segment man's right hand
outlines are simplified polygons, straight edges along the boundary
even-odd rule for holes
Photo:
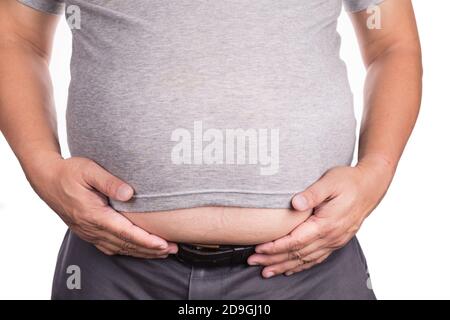
[[[108,205],[107,197],[122,201],[128,201],[133,196],[133,189],[127,184],[111,174],[93,161],[83,158],[74,158],[66,159],[58,158],[41,165],[38,174],[33,175],[33,179],[29,179],[34,189],[49,206],[56,212],[75,234],[84,240],[94,244],[99,250],[108,255],[128,255],[141,258],[165,258],[170,254],[176,253],[178,245],[166,241],[158,236],[152,235],[135,225],[121,214]]]
[[[107,196],[122,201],[129,200],[133,194],[132,188],[106,171],[94,162],[83,158],[62,159],[60,155],[51,83],[48,66],[50,61],[52,42],[58,20],[56,15],[46,14],[28,7],[15,0],[0,0],[0,97],[0,129],[16,154],[32,186],[41,197],[65,222],[79,237],[94,244],[99,249],[108,255],[121,254],[147,258],[161,258],[177,251],[177,246],[139,228],[108,205]],[[24,94],[17,94],[18,90]]]

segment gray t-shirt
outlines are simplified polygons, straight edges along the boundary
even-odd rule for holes
[[[122,211],[152,211],[204,206],[220,206],[278,208],[289,208],[291,197],[315,181],[330,167],[351,164],[355,142],[355,121],[352,97],[348,82],[345,65],[339,56],[340,38],[336,30],[337,21],[343,2],[349,11],[360,11],[381,0],[101,0],[18,0],[36,9],[56,14],[62,12],[65,4],[66,17],[73,34],[73,50],[67,118],[68,141],[72,155],[90,158],[134,187],[136,195],[129,203],[111,201],[113,208]]]

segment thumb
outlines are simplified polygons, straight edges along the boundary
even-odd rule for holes
[[[305,190],[295,195],[292,200],[292,205],[294,209],[300,211],[304,211],[315,208],[323,202],[333,194],[333,184],[330,178],[326,174],[317,181],[311,185]]]
[[[101,193],[115,200],[122,201],[126,201],[130,200],[134,193],[133,188],[120,179],[116,177],[94,162],[92,162],[85,171],[83,175],[86,183],[87,183]]]

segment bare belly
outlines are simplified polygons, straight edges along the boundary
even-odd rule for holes
[[[311,215],[311,211],[300,212],[289,209],[270,209],[223,207],[200,207],[196,208],[168,211],[137,213],[122,213],[133,223],[149,232],[169,241],[181,243],[210,244],[258,244],[274,240],[284,236],[291,232],[294,228],[303,222]]]

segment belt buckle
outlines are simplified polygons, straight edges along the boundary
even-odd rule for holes
[[[208,247],[202,246],[204,245],[199,246],[191,244],[179,244],[179,251],[177,257],[180,261],[194,265],[202,266],[207,267],[222,266],[231,265],[233,260],[234,252],[233,248],[228,249],[224,250],[213,250],[221,248],[220,246]]]
[[[250,248],[248,247],[229,246],[231,247],[217,245],[209,246],[190,244],[179,244],[179,251],[176,256],[181,262],[204,267],[227,266],[243,263],[248,256],[247,252]],[[213,250],[216,249],[220,249],[222,246],[222,250]]]
[[[219,249],[220,247],[220,245],[212,245],[196,244],[192,244],[192,246],[196,246],[195,247],[200,249],[203,248],[215,248]]]

